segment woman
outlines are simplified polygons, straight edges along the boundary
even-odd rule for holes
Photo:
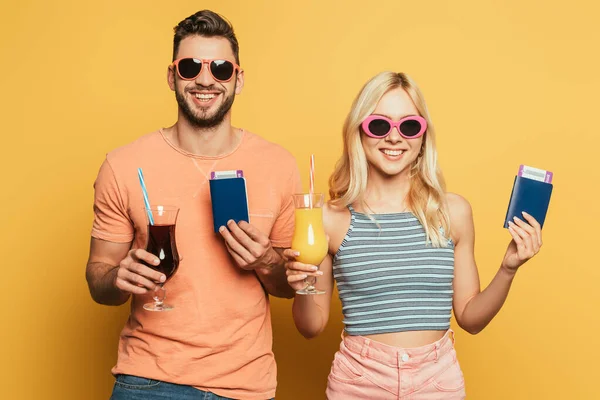
[[[315,337],[323,331],[328,321],[334,278],[342,301],[345,327],[339,352],[335,355],[328,381],[327,392],[328,399],[461,399],[465,397],[464,379],[454,351],[454,337],[449,325],[452,309],[460,327],[473,334],[480,332],[502,307],[518,268],[538,252],[542,244],[540,225],[528,214],[510,223],[509,232],[512,237],[496,276],[485,290],[480,291],[479,277],[474,257],[474,226],[470,204],[457,194],[446,193],[442,174],[438,165],[434,131],[423,96],[415,83],[404,73],[382,72],[367,82],[355,100],[344,126],[344,152],[330,179],[330,202],[324,209],[324,226],[329,239],[329,253],[319,268],[294,261],[299,254],[293,249],[286,250],[288,282],[295,289],[303,288],[306,277],[318,276],[317,289],[325,290],[329,295],[295,296],[292,315],[298,330],[307,338]]]

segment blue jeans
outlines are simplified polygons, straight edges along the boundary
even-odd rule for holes
[[[168,399],[185,400],[232,400],[212,393],[199,390],[191,386],[181,385],[164,382],[130,375],[117,375],[116,380],[110,400],[164,400]]]

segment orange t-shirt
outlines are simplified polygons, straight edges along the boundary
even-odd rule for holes
[[[189,385],[227,397],[245,399],[265,399],[274,397],[276,386],[276,365],[272,349],[272,332],[269,300],[256,274],[239,268],[228,254],[222,238],[214,233],[208,180],[212,171],[242,169],[246,180],[250,217],[250,223],[269,236],[273,247],[290,247],[294,224],[293,194],[301,190],[298,168],[292,155],[281,147],[245,131],[240,144],[231,153],[217,157],[201,157],[183,151],[167,140],[161,130],[145,136],[108,154],[95,183],[93,237],[111,242],[132,243],[132,248],[145,248],[147,227],[142,193],[136,169],[142,167],[150,203],[154,205],[174,205],[180,208],[176,230],[176,242],[181,261],[177,272],[166,285],[168,303],[174,306],[174,310],[159,313],[143,310],[143,304],[151,301],[151,295],[132,296],[130,316],[120,336],[117,365],[112,369],[112,374],[129,374],[179,384]]]

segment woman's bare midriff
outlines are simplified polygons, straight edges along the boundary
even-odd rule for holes
[[[399,332],[379,334],[369,335],[364,335],[364,337],[391,346],[402,348],[412,348],[424,346],[435,342],[441,339],[445,335],[446,331],[409,331],[405,332]]]

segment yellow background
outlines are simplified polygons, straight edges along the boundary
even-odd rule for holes
[[[473,205],[477,235],[476,254],[483,285],[487,285],[497,270],[510,236],[501,228],[514,176],[520,163],[555,171],[555,186],[540,255],[521,269],[503,311],[482,334],[471,336],[457,329],[457,347],[470,399],[590,399],[598,397],[600,275],[598,257],[599,104],[600,82],[598,7],[593,1],[491,0],[447,1],[210,1],[38,1],[3,1],[0,8],[2,146],[0,223],[2,232],[1,397],[8,399],[108,399],[113,381],[109,371],[116,359],[116,344],[129,307],[103,307],[91,301],[84,276],[92,216],[92,184],[105,153],[176,119],[176,103],[165,77],[172,50],[172,26],[201,7],[221,12],[233,22],[241,45],[241,63],[246,72],[246,86],[234,105],[234,122],[286,147],[297,157],[306,178],[310,152],[316,155],[318,189],[325,191],[328,177],[341,150],[341,125],[355,95],[366,80],[383,69],[409,72],[422,87],[438,132],[440,158],[450,190],[464,195]],[[326,379],[342,328],[340,306],[336,298],[327,332],[314,341],[306,341],[294,330],[289,301],[273,300],[274,347],[279,366],[278,399],[323,399]]]

